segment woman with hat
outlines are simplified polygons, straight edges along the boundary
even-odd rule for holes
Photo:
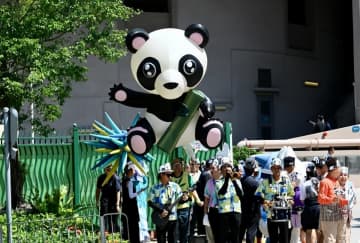
[[[294,190],[292,185],[287,175],[281,175],[282,165],[282,161],[278,158],[273,158],[271,165],[272,176],[268,179],[264,179],[260,182],[259,186],[256,191],[255,194],[260,200],[267,214],[267,225],[269,234],[270,242],[275,243],[288,243],[290,240],[290,230],[291,224],[290,219],[291,219],[288,211],[289,207],[293,204],[292,199],[294,195]],[[281,208],[276,204],[283,203],[288,204]]]
[[[144,176],[140,176],[136,169],[135,165],[131,162],[128,162],[125,167],[122,181],[123,203],[122,211],[127,217],[126,221],[124,216],[122,218],[125,235],[124,239],[128,240],[132,243],[137,243],[145,241],[149,237],[147,223],[147,213],[145,209],[147,208],[146,197],[147,197],[145,191],[148,185],[147,180]]]
[[[176,205],[174,205],[182,195],[182,191],[178,184],[170,181],[170,177],[173,171],[169,163],[160,166],[158,173],[159,184],[154,184],[149,193],[148,204],[154,211],[153,214],[157,215],[160,221],[163,220],[161,223],[156,225],[156,229],[157,239],[159,243],[176,242],[175,236],[176,222],[177,222]]]
[[[340,170],[340,175],[338,180],[339,184],[339,194],[343,195],[344,198],[348,200],[348,204],[346,205],[342,208],[343,216],[343,222],[342,220],[343,228],[343,232],[338,238],[338,242],[341,242],[350,243],[351,225],[352,213],[352,209],[356,202],[357,197],[356,196],[355,189],[352,182],[349,179],[349,171],[348,167],[341,167]]]
[[[340,227],[343,217],[341,208],[348,204],[348,200],[341,195],[338,191],[339,187],[338,179],[340,175],[340,164],[338,160],[333,157],[327,158],[326,164],[328,171],[327,176],[322,180],[320,182],[318,197],[318,201],[320,205],[320,225],[322,233],[324,238],[324,242],[331,243],[335,243],[340,235],[342,231],[342,227]]]

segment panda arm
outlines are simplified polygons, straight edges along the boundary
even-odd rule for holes
[[[211,101],[209,97],[206,96],[204,100],[201,103],[199,108],[202,116],[206,118],[210,118],[214,116],[215,112],[215,106],[212,101]]]
[[[152,94],[144,93],[132,90],[123,86],[121,83],[117,85],[116,84],[111,88],[109,93],[110,99],[130,107],[145,108],[149,107],[149,105],[153,104],[155,99],[157,99],[157,96]]]

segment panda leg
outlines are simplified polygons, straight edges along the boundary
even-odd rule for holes
[[[211,149],[215,148],[222,144],[224,140],[224,128],[222,122],[216,119],[206,119],[202,117],[200,117],[197,123],[196,128],[195,135],[196,139],[200,141],[206,148]]]
[[[134,127],[131,127],[128,132],[127,142],[132,152],[138,155],[143,155],[149,152],[149,151],[155,142],[156,140],[154,132],[150,124],[145,118],[141,118]]]

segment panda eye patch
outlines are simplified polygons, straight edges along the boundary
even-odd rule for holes
[[[191,75],[195,73],[196,69],[196,63],[193,59],[189,59],[185,61],[183,67],[183,72],[188,75]]]
[[[154,90],[154,84],[156,79],[161,72],[161,69],[160,64],[158,60],[152,57],[145,57],[139,65],[137,71],[137,78],[140,83],[145,89],[150,90]]]
[[[201,80],[203,73],[203,67],[201,62],[193,55],[189,54],[181,57],[180,61],[179,59],[178,70],[181,74],[182,73],[187,82],[188,87],[192,87],[199,83]]]

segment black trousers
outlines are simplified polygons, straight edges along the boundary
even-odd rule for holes
[[[115,215],[106,215],[104,216],[105,226],[105,231],[110,232],[108,233],[116,232],[120,232],[120,227],[118,221],[119,215],[117,214],[113,214]],[[118,213],[116,209],[116,203],[113,201],[102,199],[100,202],[100,215],[102,216],[105,214],[114,213]]]
[[[291,231],[289,227],[289,221],[279,222],[274,221],[268,218],[267,221],[267,225],[270,239],[270,243],[289,243],[290,241]]]
[[[219,241],[223,243],[226,242],[237,243],[241,242],[239,240],[239,230],[241,222],[241,214],[239,213],[234,212],[231,212],[227,213],[219,213],[219,233],[220,231],[219,237]]]
[[[220,236],[219,225],[219,218],[218,209],[216,208],[211,208],[210,206],[209,210],[208,215],[210,225],[215,241],[215,243],[220,243],[219,234]]]
[[[174,221],[169,221],[167,225],[164,229],[160,230],[157,226],[156,228],[157,240],[158,243],[177,243],[175,242],[176,232],[176,228],[177,222],[176,220]]]
[[[239,239],[241,243],[243,239],[246,234],[246,243],[253,243],[255,239],[259,222],[259,215],[251,214],[247,214],[243,213],[242,215],[241,224],[239,232]]]

